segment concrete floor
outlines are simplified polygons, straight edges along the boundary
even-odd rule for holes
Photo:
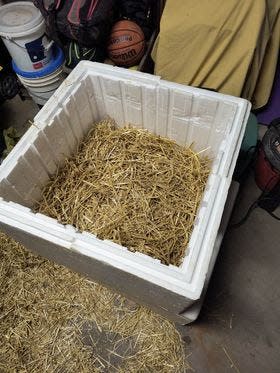
[[[29,127],[30,123],[29,121],[32,121],[34,117],[39,110],[38,106],[30,99],[27,99],[23,102],[18,95],[14,99],[6,101],[0,105],[0,128],[7,128],[11,126],[15,127],[21,134]]]
[[[259,373],[275,373],[280,372],[280,292],[279,288],[280,278],[279,264],[280,260],[280,244],[279,235],[280,223],[268,215],[264,210],[256,209],[244,225],[236,229],[228,229],[226,234],[217,260],[201,314],[198,320],[190,326],[181,327],[180,330],[187,344],[190,355],[189,360],[196,372],[219,373],[234,372]],[[236,222],[243,217],[249,206],[258,196],[260,191],[255,184],[252,174],[241,190],[231,221]]]
[[[218,258],[200,317],[193,325],[179,328],[186,343],[186,349],[189,361],[196,372],[215,373],[239,372],[254,373],[280,373],[280,292],[279,288],[280,278],[279,264],[280,260],[280,249],[278,229],[280,229],[280,223],[269,216],[265,211],[257,209],[252,214],[248,221],[238,229],[227,231]],[[0,106],[1,125],[7,127],[13,125],[18,128],[26,127],[29,119],[33,118],[38,109],[32,101],[21,102],[19,97]],[[244,215],[252,201],[256,199],[260,192],[256,186],[252,174],[241,190],[231,221],[237,221]]]

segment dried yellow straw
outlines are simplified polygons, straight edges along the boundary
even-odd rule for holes
[[[0,368],[0,372],[14,372],[29,373],[46,372],[50,373],[61,372],[69,373],[76,372],[88,373],[99,372],[110,372],[129,373],[141,372],[184,373],[189,367],[185,360],[185,351],[179,334],[172,324],[160,316],[78,275],[63,267],[33,255],[11,239],[0,233]]]
[[[190,147],[181,147],[171,140],[154,135],[145,130],[129,127],[117,128],[114,122],[108,119],[101,122],[93,127],[77,151],[58,172],[43,192],[43,198],[37,210],[58,220],[63,223],[73,225],[82,231],[86,230],[95,234],[102,239],[108,239],[127,247],[132,251],[139,251],[160,260],[165,264],[181,265],[193,227],[194,220],[209,173],[209,160],[197,155]]]
[[[44,372],[146,372],[181,373],[190,368],[185,359],[185,351],[180,337],[173,324],[149,310],[130,301],[119,295],[76,274],[65,268],[33,255],[4,235],[0,233],[0,372]],[[87,136],[77,152],[58,173],[44,191],[43,201],[37,206],[37,210],[80,229],[95,233],[101,238],[107,238],[126,246],[131,250],[138,250],[159,259],[164,263],[180,264],[188,242],[197,209],[209,172],[209,162],[195,154],[191,149],[180,147],[170,140],[154,136],[145,131],[131,128],[117,129],[111,120],[106,120],[96,126]]]

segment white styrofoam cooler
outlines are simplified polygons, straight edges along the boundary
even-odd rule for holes
[[[33,251],[86,275],[124,294],[140,303],[150,306],[158,312],[177,322],[186,323],[193,321],[197,316],[200,302],[211,273],[218,250],[214,246],[233,172],[250,110],[250,104],[246,100],[165,81],[155,76],[90,62],[83,61],[77,66],[34,119],[34,123],[0,167],[0,229],[20,242]],[[206,187],[183,263],[178,267],[171,265],[167,266],[144,254],[131,252],[125,248],[110,241],[97,239],[93,234],[78,231],[71,226],[63,226],[53,219],[40,214],[33,213],[31,209],[34,202],[40,199],[42,189],[64,160],[76,150],[77,146],[92,124],[108,116],[114,118],[120,126],[128,122],[136,126],[175,140],[180,144],[195,144],[195,151],[203,151],[213,158],[212,170]]]

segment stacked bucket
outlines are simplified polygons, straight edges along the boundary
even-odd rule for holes
[[[64,58],[63,52],[46,36],[45,23],[40,11],[30,1],[18,1],[0,7],[0,34],[13,60],[13,68],[19,79],[35,102],[39,105],[44,105],[52,95],[65,78],[63,70]]]

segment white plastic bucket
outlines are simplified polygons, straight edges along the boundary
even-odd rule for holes
[[[44,105],[53,94],[63,81],[65,79],[66,75],[63,70],[62,66],[57,69],[57,70],[50,74],[44,77],[32,79],[24,77],[18,75],[18,77],[22,84],[23,84],[34,101],[36,103],[40,105]]]
[[[45,33],[45,22],[39,10],[34,6],[32,2],[19,1],[5,5],[0,7],[0,35],[8,50],[12,58],[16,64],[21,70],[28,71],[40,70],[46,66],[52,58],[52,44],[53,42],[48,39]]]
[[[59,47],[55,46],[53,52],[53,58],[48,65],[44,68],[38,71],[29,72],[22,70],[16,65],[15,61],[12,62],[13,69],[21,82],[25,87],[28,91],[34,102],[40,105],[44,105],[56,90],[62,82],[65,79],[66,75],[63,70],[64,60],[64,56],[63,52]]]

